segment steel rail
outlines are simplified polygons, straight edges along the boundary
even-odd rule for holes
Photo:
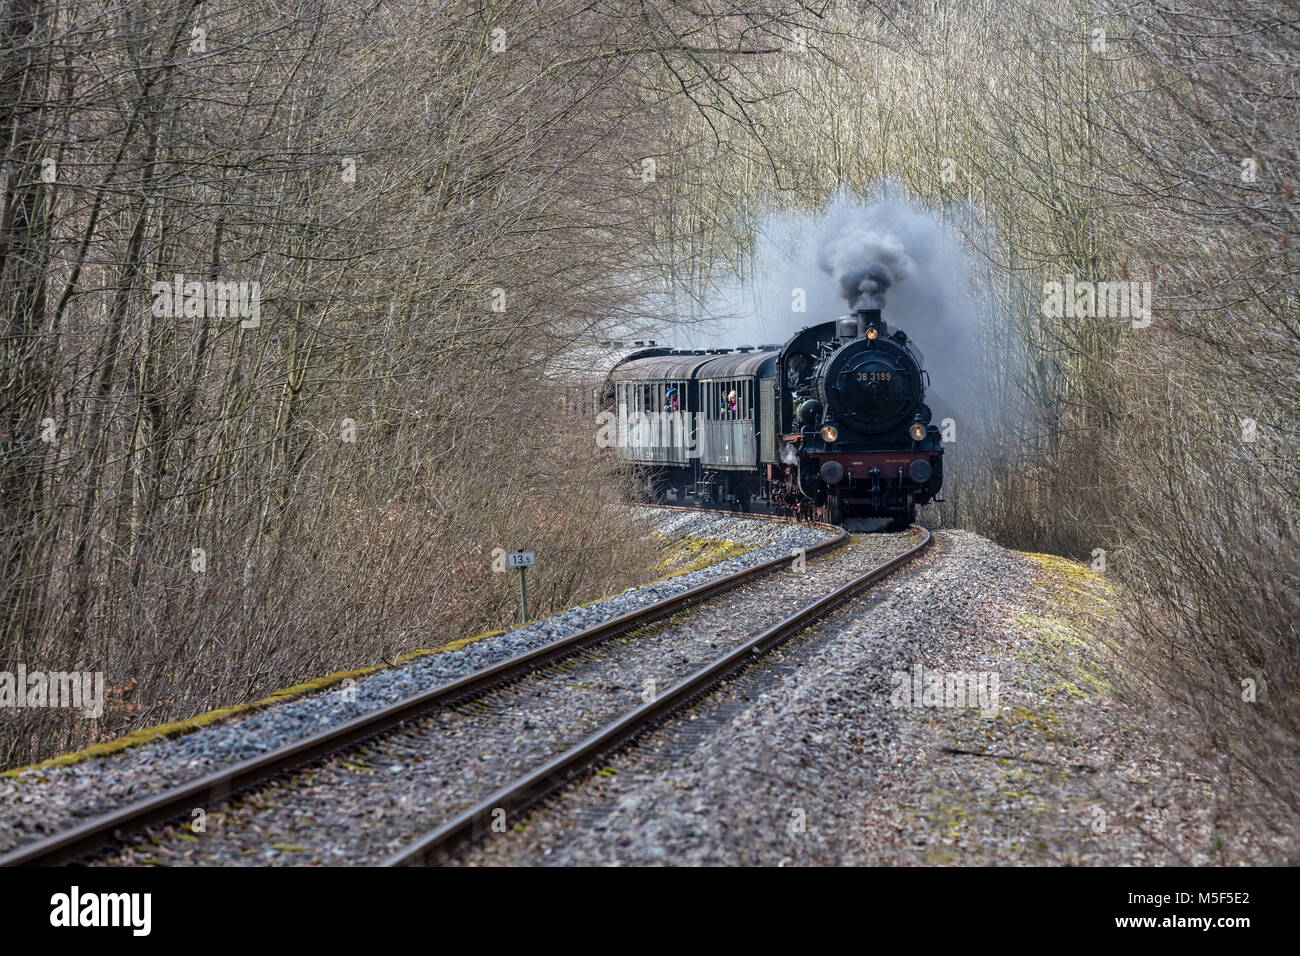
[[[795,551],[695,587],[549,643],[420,694],[396,702],[268,752],[218,770],[91,819],[76,826],[0,854],[0,866],[49,866],[76,860],[135,830],[184,815],[196,807],[211,808],[234,794],[269,781],[287,771],[304,768],[320,758],[339,751],[436,710],[536,672],[582,650],[674,614],[714,596],[789,565],[800,556]],[[805,559],[843,546],[850,538],[842,528],[818,523],[813,526],[837,532],[834,536],[803,550]],[[783,517],[722,512],[756,520],[789,521]],[[699,511],[668,506],[643,505],[674,510]]]
[[[837,608],[858,592],[879,581],[919,555],[933,541],[930,531],[914,526],[924,534],[922,540],[906,552],[887,561],[806,606],[674,685],[668,691],[585,738],[566,752],[503,787],[387,859],[384,866],[407,866],[441,861],[460,847],[473,842],[490,832],[500,832],[538,802],[589,768],[596,760],[615,751],[668,718],[672,714],[708,692],[732,672],[742,668]]]

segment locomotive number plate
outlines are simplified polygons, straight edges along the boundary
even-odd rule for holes
[[[892,372],[887,371],[881,372],[857,372],[857,378],[859,382],[878,381],[892,381]]]

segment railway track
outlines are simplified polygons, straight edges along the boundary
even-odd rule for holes
[[[401,733],[429,715],[490,700],[524,679],[575,666],[631,634],[711,602],[790,566],[799,556],[795,554],[766,561],[586,629],[490,667],[276,749],[260,757],[227,767],[1,855],[0,865],[49,865],[80,859],[151,825],[183,817],[195,806],[211,809],[237,795],[262,787],[370,741]],[[620,746],[700,694],[751,659],[769,649],[915,556],[929,541],[928,532],[918,545],[846,582],[685,677],[647,703],[613,721],[456,815],[386,860],[393,865],[432,861],[521,813],[603,755]],[[832,537],[806,550],[804,558],[823,556],[847,544],[848,534],[836,528]]]
[[[723,680],[833,611],[854,596],[918,556],[932,541],[930,533],[922,529],[922,539],[910,549],[876,566],[788,616],[704,666],[651,701],[606,726],[556,758],[511,782],[384,862],[389,866],[417,865],[438,862],[469,842],[518,821],[531,807],[591,767],[594,762],[622,748],[692,702],[710,693]]]
[[[588,628],[416,696],[410,697],[271,751],[262,756],[235,763],[110,812],[99,814],[79,825],[0,854],[0,866],[54,865],[82,858],[125,835],[188,813],[193,806],[215,806],[235,795],[412,720],[546,668],[583,649],[611,639],[788,566],[796,557],[792,554],[755,565]],[[808,548],[804,557],[815,557],[845,545],[849,536],[841,529],[821,525],[833,534],[826,541]],[[781,517],[756,520],[791,521]],[[665,510],[690,510],[667,506]]]

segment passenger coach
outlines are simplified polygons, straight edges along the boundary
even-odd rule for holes
[[[625,460],[649,466],[648,490],[656,499],[671,489],[678,501],[690,498],[719,505],[733,501],[745,509],[755,496],[764,496],[760,465],[778,462],[775,414],[778,345],[730,350],[697,350],[645,349],[634,353],[611,370],[609,385],[619,422],[618,454]]]

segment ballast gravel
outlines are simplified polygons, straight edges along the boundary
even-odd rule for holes
[[[831,532],[799,524],[742,518],[718,513],[637,508],[649,531],[671,539],[689,537],[741,543],[755,549],[711,566],[657,582],[447,652],[429,655],[360,679],[353,688],[329,690],[290,701],[170,739],[159,739],[108,757],[65,766],[34,769],[17,776],[0,777],[0,853],[226,766],[260,755],[373,710],[456,679],[591,626],[748,567],[822,542]]]
[[[112,864],[376,864],[455,815],[458,811],[561,753],[597,729],[640,706],[649,695],[665,689],[787,615],[912,546],[916,535],[861,536],[845,547],[808,560],[801,572],[784,571],[750,582],[668,619],[599,645],[575,657],[455,709],[439,711],[410,728],[383,737],[210,813],[203,834],[161,829],[134,839],[121,851],[96,861]]]
[[[458,862],[474,865],[1208,865],[1279,860],[1215,798],[1225,782],[1192,774],[1167,755],[1156,731],[1107,695],[1092,658],[1112,622],[1105,582],[1074,563],[1011,552],[971,533],[942,530],[929,554],[769,656],[745,673],[545,805],[520,825],[462,854]]]

